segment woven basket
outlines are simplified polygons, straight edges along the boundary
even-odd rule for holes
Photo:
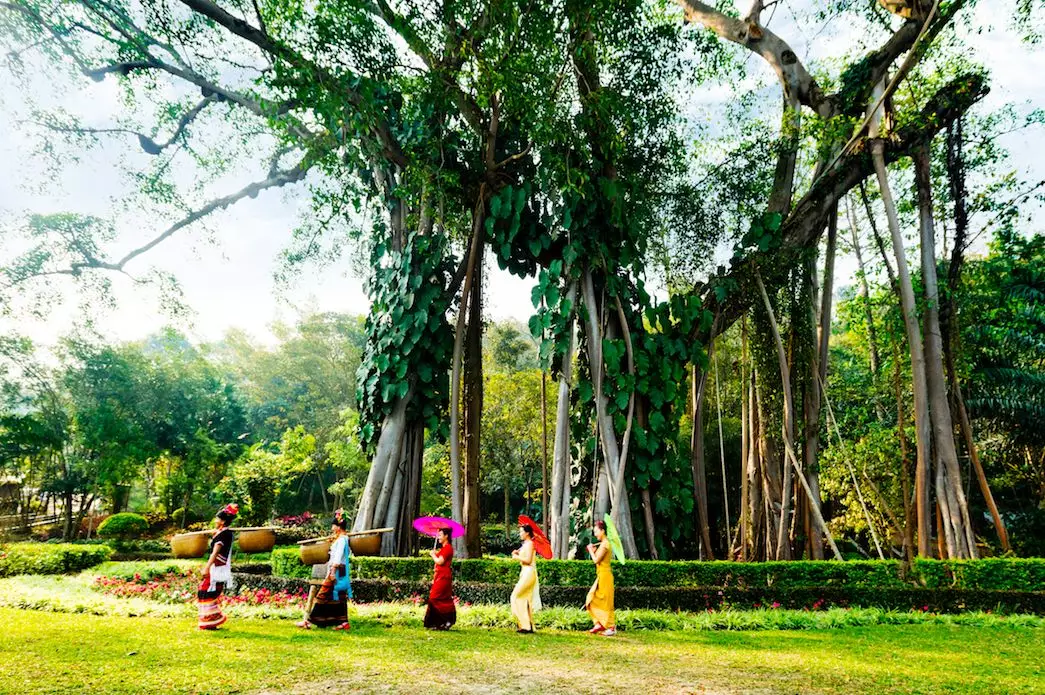
[[[275,544],[276,537],[274,530],[266,528],[259,528],[240,531],[238,537],[238,543],[240,552],[245,553],[262,553],[271,551]]]
[[[376,556],[380,554],[381,546],[381,533],[374,533],[365,535],[351,536],[349,540],[352,554],[359,556]]]
[[[175,535],[171,540],[172,555],[176,558],[200,558],[207,552],[209,532],[192,532]]]
[[[301,543],[299,546],[299,556],[302,564],[309,565],[313,565],[326,563],[329,559],[331,543],[329,539],[325,538],[320,538]]]

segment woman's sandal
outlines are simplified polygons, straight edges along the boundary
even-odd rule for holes
[[[307,630],[312,629],[312,625],[309,621],[303,620],[295,623],[296,627]]]
[[[616,635],[617,633],[615,629],[614,628],[610,628],[602,632],[602,636],[607,637],[612,637]]]
[[[603,632],[606,628],[599,624],[597,624],[587,631],[590,634],[598,634]]]
[[[340,631],[348,631],[352,628],[348,622],[346,622],[334,627],[333,630]]]

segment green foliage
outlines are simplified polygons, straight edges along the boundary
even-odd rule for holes
[[[228,474],[221,482],[218,490],[228,498],[242,502],[241,520],[248,525],[260,525],[270,521],[275,511],[281,491],[314,470],[315,438],[299,426],[285,432],[278,445],[274,447],[256,443],[230,467]]]
[[[399,399],[413,393],[407,418],[424,422],[430,431],[445,437],[447,424],[443,415],[448,404],[449,386],[447,367],[452,349],[452,333],[445,315],[449,302],[446,292],[450,270],[444,244],[440,239],[415,234],[408,237],[401,252],[378,245],[373,254],[374,276],[367,282],[372,304],[366,323],[366,346],[359,369],[357,398],[360,413],[359,440],[365,451],[372,453],[380,435],[380,425]]]
[[[133,513],[119,513],[107,517],[99,526],[97,532],[100,537],[127,540],[135,539],[149,532],[149,525],[147,520],[144,516]]]
[[[1045,561],[1034,559],[999,559],[965,561],[918,560],[909,569],[897,561],[821,562],[811,561],[738,563],[732,562],[660,561],[630,561],[613,567],[616,587],[683,588],[713,588],[798,590],[833,589],[878,591],[920,589],[970,591],[1040,592],[1045,584]],[[353,557],[352,578],[415,582],[429,581],[433,570],[429,558],[387,558]],[[509,560],[484,558],[454,561],[455,581],[513,586],[518,577],[518,563]],[[588,587],[595,579],[594,566],[589,562],[573,560],[541,560],[538,568],[542,585]],[[273,576],[309,578],[311,569],[299,562],[297,548],[276,549],[272,553]]]
[[[108,546],[101,545],[45,544],[31,543],[17,543],[0,546],[0,577],[21,574],[57,574],[75,572],[97,565],[108,560],[113,552]]]
[[[871,608],[888,611],[932,613],[964,613],[968,611],[984,611],[1011,614],[1045,615],[1045,592],[988,590],[974,588],[876,587],[838,585],[826,586],[738,586],[706,587],[684,586],[671,587],[625,586],[617,584],[615,588],[615,604],[618,609],[691,612],[772,609],[814,612],[840,607]],[[383,578],[353,578],[354,601],[363,603],[406,600],[426,594],[431,582],[423,580],[395,580]],[[512,582],[478,582],[463,578],[463,573],[455,573],[454,593],[461,601],[474,604],[503,605],[511,590]],[[550,584],[547,575],[539,570],[541,581],[541,600],[545,606],[583,606],[589,586]],[[271,590],[299,591],[308,585],[304,579],[250,577],[243,580]]]

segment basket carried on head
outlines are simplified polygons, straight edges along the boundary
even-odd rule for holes
[[[172,537],[171,542],[172,553],[175,558],[199,558],[204,556],[207,550],[209,537],[212,533],[211,531],[198,531],[179,534]]]

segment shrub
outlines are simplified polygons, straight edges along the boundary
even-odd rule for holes
[[[286,527],[295,527],[311,525],[320,521],[311,512],[306,511],[299,515],[287,515],[281,516],[276,519],[276,524]]]
[[[282,548],[276,547],[271,554],[271,573],[275,577],[307,579],[311,577],[311,566],[305,565],[300,562],[298,549],[294,547]],[[355,571],[353,566],[353,576]]]
[[[179,508],[171,512],[170,519],[177,528],[185,528],[194,524],[201,522],[202,518],[200,514],[193,510],[189,510],[186,518],[186,510],[183,508]]]
[[[173,521],[170,516],[162,512],[149,512],[144,515],[148,523],[150,534],[159,534],[171,527]]]
[[[129,540],[140,537],[148,532],[148,521],[144,516],[130,512],[122,512],[108,517],[98,528],[98,536],[102,538],[118,538],[122,540]]]
[[[1045,560],[992,558],[980,560],[917,560],[910,568],[897,561],[819,562],[804,561],[751,563],[631,561],[623,565],[614,562],[615,584],[619,587],[769,589],[779,591],[793,589],[835,589],[880,591],[913,589],[1036,592],[1045,591]],[[432,575],[432,562],[429,558],[353,557],[352,578],[415,582],[429,582]],[[454,561],[454,574],[457,581],[512,586],[518,578],[518,564],[504,559],[483,558]],[[588,587],[594,580],[594,568],[591,562],[572,560],[541,560],[538,564],[542,585]],[[272,572],[276,576],[308,578],[311,569],[299,562],[297,548],[276,548],[272,554]]]
[[[106,518],[98,528],[98,535],[103,538],[111,538],[125,540],[135,539],[147,533],[149,529],[149,522],[144,516],[133,513],[119,513]]]
[[[805,588],[760,587],[754,588],[645,587],[618,586],[614,594],[617,608],[668,611],[719,611],[731,609],[790,609],[818,611],[833,608],[868,607],[898,611],[916,611],[928,613],[958,613],[973,611],[1045,615],[1045,593],[1034,592],[908,588],[871,589],[855,587]],[[421,600],[428,595],[429,581],[395,580],[372,578],[354,578],[352,582],[355,602],[366,603],[382,601]],[[502,583],[454,581],[454,594],[463,602],[478,604],[503,604],[508,602],[512,587]],[[542,580],[540,591],[543,605],[582,607],[588,587],[547,585]],[[236,579],[245,585],[277,591],[294,591],[309,586],[304,578],[245,576]]]
[[[489,555],[503,555],[510,556],[512,550],[518,547],[520,542],[516,534],[509,534],[502,524],[493,525],[485,523],[482,527],[481,540],[483,553]],[[511,531],[516,531],[514,526]]]
[[[70,544],[57,544],[17,543],[0,547],[0,577],[21,574],[57,574],[75,572],[97,565],[109,559],[113,551],[107,545],[91,544],[78,545]]]
[[[277,527],[275,531],[277,545],[293,545],[300,541],[329,535],[329,526],[324,526],[316,520],[306,524],[293,526]]]

